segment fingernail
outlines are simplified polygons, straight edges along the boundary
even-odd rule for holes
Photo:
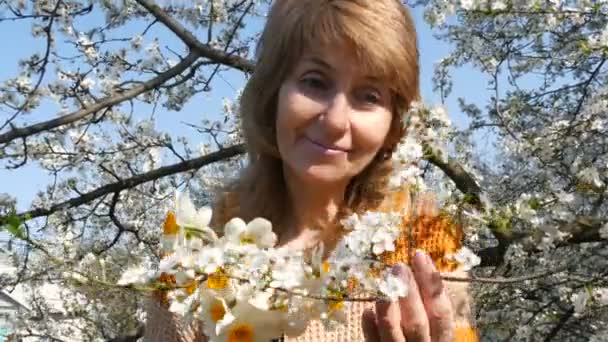
[[[424,268],[427,263],[427,257],[425,253],[423,251],[419,250],[415,254],[413,262],[415,268],[419,269],[420,268]]]

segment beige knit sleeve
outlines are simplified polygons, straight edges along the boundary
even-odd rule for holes
[[[172,313],[160,302],[158,298],[150,297],[147,301],[147,318],[143,342],[207,342],[199,323],[188,324],[184,324],[179,317]]]
[[[478,333],[475,327],[473,313],[473,302],[469,290],[468,282],[454,282],[444,281],[444,286],[452,305],[455,327],[455,342],[476,342],[479,340]],[[452,272],[446,273],[451,276],[465,278],[469,275],[465,272],[459,269]]]
[[[467,282],[456,282],[444,281],[446,291],[451,301],[455,321],[457,324],[462,323],[471,323],[473,318],[472,298],[469,292],[469,287]],[[457,270],[452,272],[446,273],[451,276],[462,278],[468,277],[467,273],[461,270]]]

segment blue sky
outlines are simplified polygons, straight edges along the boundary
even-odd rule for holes
[[[213,92],[200,99],[193,100],[178,113],[168,112],[163,108],[156,110],[157,129],[166,130],[187,136],[192,136],[193,141],[200,140],[193,131],[185,126],[182,122],[199,123],[203,117],[213,117],[214,113],[219,113],[222,97],[233,98],[235,90],[243,87],[243,78],[234,73],[226,76],[224,80],[216,79]],[[0,41],[4,42],[0,59],[0,81],[18,75],[17,61],[36,51],[43,52],[44,44],[41,38],[32,38],[30,34],[30,25],[23,22],[1,22],[0,27]],[[423,22],[421,9],[416,8],[413,12],[417,25],[420,51],[422,95],[425,102],[429,104],[439,103],[440,99],[438,94],[433,93],[431,81],[434,64],[449,52],[450,46],[436,40],[427,25]],[[16,196],[18,200],[18,211],[29,209],[29,204],[37,192],[44,189],[49,180],[48,176],[34,163],[14,171],[0,170],[0,193],[4,192]],[[452,122],[459,127],[464,126],[466,119],[459,112],[456,100],[460,96],[478,104],[483,104],[490,94],[486,89],[486,80],[480,73],[467,66],[454,72],[454,90],[446,103]],[[55,116],[58,109],[51,104],[46,104],[27,117],[30,123]],[[163,45],[175,43],[179,50],[179,42],[168,32],[162,29],[158,29],[145,38],[148,43],[154,36],[158,36]],[[143,118],[149,115],[151,109],[141,106],[138,111]],[[0,122],[7,117],[7,113],[0,113]],[[136,32],[139,28],[128,28]],[[56,73],[51,69],[51,75]]]

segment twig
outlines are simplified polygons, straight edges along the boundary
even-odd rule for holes
[[[510,284],[543,278],[547,276],[565,272],[568,267],[564,266],[552,270],[527,276],[516,277],[502,278],[504,277],[489,278],[477,277],[473,276],[469,277],[457,277],[445,275],[442,275],[442,279],[445,281],[454,282],[466,282],[477,283],[500,284]]]
[[[59,211],[83,205],[103,196],[120,191],[133,188],[138,185],[164,177],[175,174],[192,170],[198,169],[206,165],[240,155],[244,153],[244,145],[236,145],[193,159],[187,160],[183,162],[161,167],[152,171],[138,175],[113,183],[107,184],[89,192],[83,194],[79,196],[60,203],[54,204],[47,208],[39,208],[17,214],[24,221],[43,216],[47,216]],[[8,216],[0,216],[0,226],[7,220]]]

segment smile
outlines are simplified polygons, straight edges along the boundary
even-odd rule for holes
[[[310,145],[318,151],[324,153],[322,154],[334,155],[348,152],[348,150],[339,147],[326,145],[311,139],[307,137],[304,138],[310,143]]]

